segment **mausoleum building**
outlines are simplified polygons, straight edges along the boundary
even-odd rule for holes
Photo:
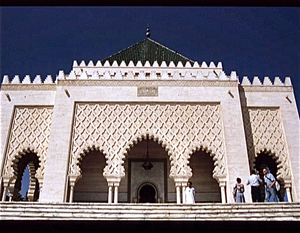
[[[282,200],[286,197],[289,202],[300,202],[300,123],[291,78],[282,79],[276,76],[273,83],[267,76],[262,80],[255,76],[252,83],[247,77],[243,77],[240,82],[236,72],[225,74],[221,62],[198,63],[172,50],[153,40],[149,37],[103,60],[78,63],[74,60],[71,72],[67,74],[61,70],[55,79],[48,75],[43,82],[41,76],[10,77],[4,76],[1,88],[1,106],[0,180],[2,202],[15,201],[21,188],[24,169],[28,167],[30,175],[30,184],[28,194],[29,201],[36,201],[40,203],[73,203],[84,202],[117,204],[128,203],[169,203],[182,204],[187,181],[191,180],[196,191],[196,203],[233,203],[232,190],[238,176],[244,184],[254,168],[261,176],[263,167],[267,166],[280,183]],[[246,186],[245,191],[246,202],[251,202],[250,186]],[[262,198],[264,194],[262,186]]]

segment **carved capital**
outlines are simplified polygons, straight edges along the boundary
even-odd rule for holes
[[[76,182],[82,177],[81,173],[80,175],[69,175],[69,180],[70,186],[75,186]]]

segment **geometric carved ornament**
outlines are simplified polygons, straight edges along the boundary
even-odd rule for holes
[[[37,170],[35,176],[39,181],[41,186],[43,182],[44,172],[49,140],[53,111],[53,107],[16,107],[14,113],[12,125],[9,137],[9,140],[6,152],[6,160],[3,173],[3,177],[10,178],[10,183],[14,183],[18,173],[17,168],[17,163],[24,154],[29,151],[36,153],[39,160],[39,164],[40,166]]]
[[[247,142],[248,151],[249,155],[249,159],[251,168],[254,168],[254,162],[258,154],[264,151],[269,151],[274,157],[278,164],[277,178],[285,180],[284,179],[291,176],[290,165],[289,159],[287,151],[287,144],[285,139],[283,127],[279,109],[277,108],[244,108],[245,125]]]
[[[155,103],[151,104],[147,103],[128,103],[124,104],[120,103],[76,103],[75,110],[72,138],[69,173],[69,177],[81,177],[81,172],[79,164],[85,154],[91,149],[96,148],[104,154],[106,159],[106,166],[103,173],[104,177],[114,177],[121,178],[125,176],[125,170],[123,165],[126,154],[134,144],[148,135],[164,147],[168,153],[171,166],[170,177],[192,177],[192,171],[188,164],[191,154],[197,150],[201,149],[209,151],[215,163],[213,175],[216,179],[226,176],[224,153],[224,143],[222,122],[220,116],[220,104],[179,103],[181,104],[159,103]]]

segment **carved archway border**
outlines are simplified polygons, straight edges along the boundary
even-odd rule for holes
[[[30,201],[34,201],[34,197],[36,190],[38,179],[36,179],[35,174],[36,176],[36,171],[37,171],[35,167],[35,164],[31,161],[27,164],[29,171],[29,179],[30,177],[29,183],[29,187],[27,196],[29,200]]]
[[[173,160],[172,152],[169,145],[162,139],[157,135],[155,135],[149,132],[145,132],[147,133],[136,135],[135,134],[132,138],[132,140],[127,142],[124,148],[124,152],[121,157],[122,161],[122,164],[124,164],[124,160],[126,156],[133,147],[143,140],[148,138],[151,139],[155,142],[156,142],[165,149],[165,150],[168,154],[170,162]]]
[[[82,171],[80,167],[80,164],[84,156],[86,156],[89,152],[93,151],[97,151],[103,154],[106,160],[106,164],[109,157],[102,147],[99,146],[101,145],[92,144],[94,145],[89,145],[83,148],[81,152],[75,155],[77,156],[71,157],[71,160],[68,173],[69,180],[70,179],[74,180],[75,184],[82,176]]]
[[[139,138],[149,134],[156,140],[166,148],[170,157],[171,166],[170,177],[192,177],[191,170],[188,165],[188,159],[191,153],[197,149],[198,145],[202,145],[215,151],[215,176],[225,175],[224,163],[224,140],[223,135],[222,120],[220,116],[220,105],[216,103],[142,103],[76,103],[73,128],[71,154],[71,159],[69,175],[79,175],[78,159],[83,149],[95,144],[106,154],[107,164],[104,170],[104,177],[117,177],[122,178],[125,174],[125,170],[123,164],[125,156],[130,148]]]
[[[36,155],[38,159],[39,167],[36,171],[34,167],[34,175],[32,178],[32,165],[31,167],[29,163],[26,165],[29,166],[30,174],[30,180],[29,191],[36,177],[39,183],[40,182],[44,181],[42,179],[40,180],[37,176],[37,171],[40,169],[41,165],[41,158],[38,153],[34,148],[29,148],[28,146],[28,148],[18,152],[13,158],[10,164],[11,164],[11,171],[8,175],[6,174],[3,175],[3,177],[9,181],[8,185],[13,188],[17,179],[18,173],[18,163],[20,159],[24,156],[29,153],[32,153]]]

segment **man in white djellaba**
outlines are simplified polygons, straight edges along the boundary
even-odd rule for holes
[[[195,202],[195,190],[192,186],[192,182],[190,181],[188,181],[187,186],[187,188],[185,190],[185,204],[194,204]]]

